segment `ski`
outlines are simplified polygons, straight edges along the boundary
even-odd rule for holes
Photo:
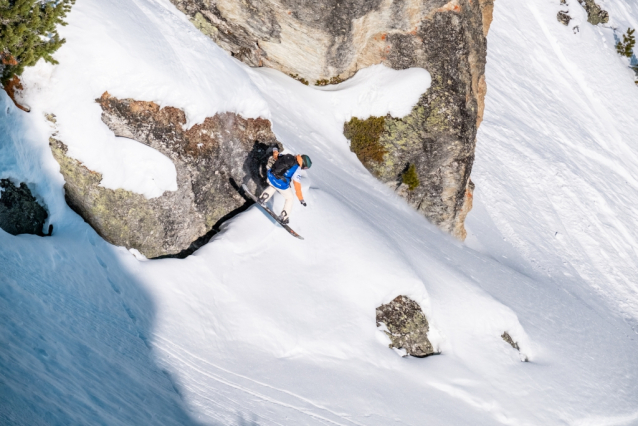
[[[282,223],[277,215],[271,210],[266,206],[260,203],[259,202],[256,196],[251,193],[248,189],[245,184],[241,186],[245,194],[249,197],[267,213],[280,225],[290,234],[295,237],[299,239],[304,240],[305,239],[287,225]]]

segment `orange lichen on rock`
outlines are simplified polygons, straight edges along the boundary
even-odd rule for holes
[[[10,54],[6,53],[2,53],[4,54],[0,54],[1,61],[3,65],[7,65],[14,66],[18,64],[18,63],[15,57]]]
[[[144,123],[153,125],[153,132],[159,135],[168,134],[172,135],[169,149],[174,155],[196,157],[207,155],[212,155],[219,150],[222,143],[224,133],[242,135],[247,149],[257,140],[276,142],[272,133],[270,121],[264,118],[246,119],[232,113],[219,113],[212,117],[207,117],[203,123],[194,125],[187,129],[183,128],[187,121],[186,114],[181,109],[169,106],[161,107],[154,102],[140,101],[129,99],[116,99],[106,92],[97,101],[108,116],[116,116],[125,121],[127,126]]]
[[[29,108],[20,104],[16,99],[17,92],[23,91],[23,87],[19,78],[20,77],[13,75],[15,76],[4,84],[4,89],[8,95],[12,100],[16,106],[18,108],[26,112],[30,112]]]
[[[436,13],[445,12],[455,12],[459,13],[461,12],[461,8],[459,4],[458,5],[458,0],[453,0],[438,9],[436,9],[429,13],[429,18],[433,17]]]
[[[463,242],[467,236],[467,232],[464,226],[464,222],[468,214],[471,210],[473,206],[473,193],[475,188],[475,184],[469,178],[468,181],[465,192],[464,196],[463,205],[459,213],[459,218],[456,225],[452,231],[452,235]]]

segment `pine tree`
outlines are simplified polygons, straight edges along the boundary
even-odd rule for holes
[[[621,55],[626,57],[631,58],[633,54],[633,49],[636,43],[635,37],[634,35],[635,29],[628,28],[627,33],[623,35],[623,41],[618,41],[616,45],[617,52]]]
[[[420,183],[417,173],[415,164],[410,164],[406,171],[403,174],[402,178],[402,182],[407,185],[409,190],[411,191],[418,187]]]
[[[0,82],[5,83],[15,75],[19,75],[23,72],[25,67],[32,66],[41,58],[50,63],[57,64],[51,55],[66,41],[58,36],[56,25],[67,25],[63,20],[71,9],[76,0],[0,0],[0,64]]]

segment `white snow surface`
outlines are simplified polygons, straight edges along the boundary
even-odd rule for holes
[[[166,0],[84,0],[77,3],[63,32],[68,42],[56,55],[60,66],[39,65],[25,73],[26,101],[33,109],[29,115],[15,108],[3,92],[0,98],[0,177],[26,182],[47,208],[55,228],[53,237],[0,235],[0,424],[37,425],[109,424],[216,425],[443,425],[638,425],[638,212],[638,120],[638,91],[627,62],[615,53],[613,28],[637,27],[638,5],[629,0],[599,1],[613,16],[608,26],[592,27],[576,0],[568,8],[576,23],[566,27],[557,22],[558,1],[497,0],[489,38],[487,78],[489,88],[472,177],[477,186],[465,244],[441,233],[362,167],[343,136],[343,122],[353,116],[405,115],[431,82],[424,70],[393,71],[376,66],[335,87],[311,88],[273,70],[251,69],[229,57],[201,34]],[[307,153],[314,161],[303,188],[309,207],[295,206],[291,224],[306,240],[295,240],[254,206],[225,224],[215,239],[187,259],[150,260],[105,242],[64,202],[63,179],[47,145],[52,131],[70,147],[70,154],[104,176],[103,186],[130,189],[152,198],[174,188],[174,169],[167,158],[137,142],[115,138],[100,120],[100,109],[93,100],[106,91],[117,97],[152,101],[185,109],[189,126],[223,110],[269,118],[277,136],[291,152]],[[418,301],[429,319],[431,339],[441,354],[423,359],[400,357],[375,324],[375,308],[402,293]],[[520,344],[520,354],[499,337],[505,330]],[[55,130],[43,117],[53,112],[59,121]]]

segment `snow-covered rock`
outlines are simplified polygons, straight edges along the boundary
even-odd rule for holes
[[[150,147],[162,154],[175,170],[176,187],[152,198],[121,189],[114,190],[101,186],[102,175],[90,170],[80,162],[68,156],[68,148],[62,141],[52,138],[51,147],[65,180],[66,201],[105,239],[113,244],[137,250],[148,258],[171,255],[187,255],[208,241],[215,225],[221,219],[230,215],[246,202],[238,190],[244,183],[253,191],[261,192],[266,186],[265,166],[271,146],[281,147],[271,129],[271,122],[265,119],[246,119],[234,113],[217,114],[188,129],[184,128],[186,117],[182,110],[171,107],[160,108],[157,104],[129,99],[119,100],[106,93],[97,100],[103,110],[102,119],[117,137],[128,138]]]

